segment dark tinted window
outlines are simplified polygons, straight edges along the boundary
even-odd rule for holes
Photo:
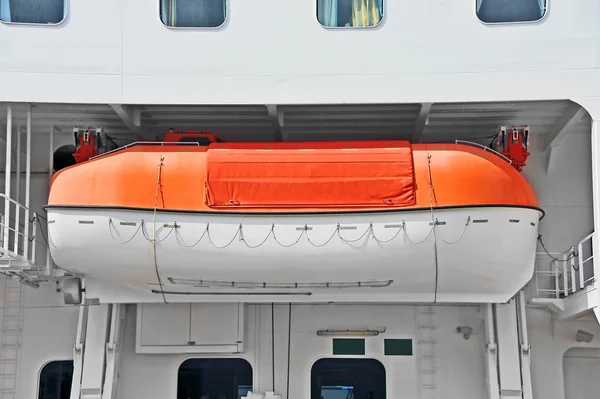
[[[315,362],[311,370],[311,399],[342,399],[351,398],[382,399],[386,399],[386,387],[385,368],[380,362],[374,359],[348,358],[332,358],[328,359],[321,359]]]
[[[73,375],[73,361],[54,361],[45,365],[42,369],[40,375],[38,399],[70,399],[71,386]]]
[[[547,0],[476,0],[476,9],[478,18],[483,22],[494,23],[523,22],[528,22],[540,20],[545,14],[547,6]]]
[[[0,0],[0,20],[6,22],[40,24],[59,24],[65,17],[65,0]]]
[[[193,143],[197,143],[202,146],[207,146],[211,143],[209,139],[205,137],[183,137],[180,141],[180,142]]]
[[[238,399],[247,394],[252,388],[252,369],[249,363],[242,359],[191,359],[182,363],[178,372],[178,378],[177,399],[197,399],[201,398],[212,399]]]
[[[218,27],[224,23],[226,16],[226,0],[160,0],[160,16],[163,23],[169,27]]]

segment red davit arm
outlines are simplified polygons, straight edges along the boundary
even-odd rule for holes
[[[511,131],[507,131],[506,127],[502,126],[497,136],[492,145],[492,148],[511,160],[513,166],[520,172],[526,164],[526,160],[530,154],[528,151],[528,140],[529,130],[528,126],[521,128],[513,127]]]

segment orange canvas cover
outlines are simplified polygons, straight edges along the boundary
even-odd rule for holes
[[[365,206],[402,207],[416,204],[413,159],[410,143],[405,141],[386,141],[375,143],[346,142],[328,143],[276,143],[245,145],[219,144],[210,146],[207,154],[206,203],[209,207],[300,207],[304,206],[321,207],[355,207]]]

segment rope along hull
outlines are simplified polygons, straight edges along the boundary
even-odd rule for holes
[[[245,301],[259,302],[372,301],[460,303],[506,302],[532,277],[540,211],[532,208],[495,206],[388,212],[277,215],[178,213],[159,211],[70,208],[48,208],[49,240],[53,260],[63,268],[86,276],[88,297],[97,297],[104,302],[136,302]],[[119,286],[117,290],[103,290],[103,283]]]

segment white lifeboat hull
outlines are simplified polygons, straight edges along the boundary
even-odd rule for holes
[[[538,209],[518,207],[468,207],[412,211],[314,214],[253,214],[177,213],[110,209],[60,208],[48,208],[50,248],[53,260],[63,268],[85,276],[87,297],[98,297],[102,302],[322,302],[384,302],[499,303],[507,301],[530,280],[533,274],[539,220],[542,214]]]

